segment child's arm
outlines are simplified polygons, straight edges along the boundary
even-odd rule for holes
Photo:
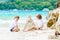
[[[40,29],[44,28],[43,27],[43,20],[41,23]]]

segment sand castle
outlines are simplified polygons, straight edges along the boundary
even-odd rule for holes
[[[33,21],[31,17],[32,16],[28,16],[28,18],[25,24],[25,26],[24,30],[27,30],[31,27],[36,26]]]

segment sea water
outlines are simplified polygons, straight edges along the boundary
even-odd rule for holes
[[[48,15],[48,11],[26,11],[20,10],[16,11],[8,10],[0,10],[0,24],[8,22],[11,22],[14,18],[15,16],[19,16],[20,17],[20,21],[23,22],[27,20],[28,16],[31,16],[32,19],[35,19],[37,14],[41,14],[43,18],[41,19],[45,20],[47,15]]]
[[[45,17],[47,16],[48,12],[49,11],[8,11],[10,10],[4,11],[5,10],[1,11],[0,12],[0,20],[7,20],[11,19],[9,20],[13,19],[14,16],[19,16],[23,19],[28,18],[26,17],[31,16],[33,18],[38,14],[40,14]]]

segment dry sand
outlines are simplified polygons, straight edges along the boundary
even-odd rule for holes
[[[7,23],[0,24],[0,40],[56,40],[56,39],[48,39],[49,35],[54,35],[54,30],[49,29],[49,30],[36,30],[36,31],[29,31],[29,32],[24,32],[22,31],[23,25],[20,27],[21,31],[18,32],[11,32],[9,31],[9,27],[8,26],[10,25]],[[58,39],[57,40],[58,40]]]

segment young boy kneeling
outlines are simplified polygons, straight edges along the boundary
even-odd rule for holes
[[[10,25],[10,31],[13,32],[17,32],[21,30],[18,28],[18,24],[17,23],[19,19],[19,16],[15,16],[14,19],[14,20]]]

